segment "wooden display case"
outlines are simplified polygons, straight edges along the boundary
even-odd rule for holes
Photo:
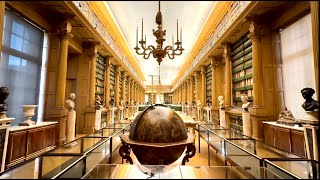
[[[249,101],[253,101],[253,93],[252,65],[252,44],[251,40],[248,36],[248,33],[247,33],[243,36],[236,42],[231,45],[231,49],[232,69],[232,76],[233,104],[238,107],[241,107],[242,103],[240,98],[241,94],[245,94],[249,97]]]
[[[294,129],[293,127],[289,128],[290,127],[285,127],[285,125],[273,125],[265,123],[263,123],[264,135],[265,143],[269,145],[277,148],[291,153],[297,155],[301,157],[306,157],[306,153],[303,130],[299,130],[298,131],[299,127]]]
[[[96,59],[96,90],[95,94],[100,96],[101,100],[101,103],[104,104],[104,99],[105,99],[104,95],[105,89],[105,66],[106,66],[105,62],[105,58],[101,55],[98,52],[98,55]]]
[[[57,140],[57,122],[44,122],[33,126],[13,126],[9,127],[9,136],[6,156],[5,163],[5,168],[7,169],[25,161],[36,157],[45,152],[55,148]]]

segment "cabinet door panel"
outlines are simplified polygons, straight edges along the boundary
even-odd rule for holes
[[[40,127],[42,128],[39,128],[28,130],[28,140],[27,155],[29,155],[36,152],[44,149],[45,148],[45,144],[46,134],[45,132],[46,128],[44,127]]]
[[[265,124],[263,125],[264,129],[264,139],[265,143],[269,145],[274,146],[274,138],[273,131],[273,127],[269,125],[265,125]]]
[[[292,153],[293,153],[302,157],[306,157],[305,154],[305,148],[304,133],[299,131],[291,130],[291,135],[292,149]]]
[[[26,155],[26,147],[27,135],[27,131],[21,131],[17,132],[14,132],[9,134],[9,138],[8,142],[6,158],[6,166],[14,161],[24,161],[24,159]]]
[[[275,147],[280,148],[278,149],[284,150],[288,152],[291,152],[291,148],[290,135],[290,131],[291,130],[282,128],[274,127],[275,144]]]
[[[56,125],[49,126],[47,127],[46,132],[46,143],[45,147],[54,146],[55,146],[56,142],[56,131],[57,125],[55,124]]]

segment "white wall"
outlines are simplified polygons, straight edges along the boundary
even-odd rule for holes
[[[281,31],[281,49],[283,64],[283,72],[285,100],[285,105],[293,114],[296,119],[302,119],[306,114],[304,110],[301,105],[305,102],[301,94],[301,89],[308,87],[315,89],[314,64],[313,57],[312,40],[311,19],[311,15],[309,14]],[[313,96],[314,99],[316,99],[316,92]]]

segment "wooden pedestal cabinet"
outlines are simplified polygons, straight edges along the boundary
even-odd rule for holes
[[[43,126],[24,129],[20,130],[10,131],[9,135],[6,158],[5,168],[8,168],[18,164],[26,160],[28,160],[38,156],[43,153],[54,148],[56,143],[56,132],[57,124],[52,124]]]
[[[265,143],[269,145],[277,148],[294,154],[302,157],[306,157],[306,153],[304,140],[304,136],[303,131],[294,130],[292,129],[279,127],[267,124],[263,124],[264,130],[264,135]]]

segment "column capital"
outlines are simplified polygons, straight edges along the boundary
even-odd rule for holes
[[[224,58],[232,56],[231,55],[231,47],[230,49],[231,44],[228,42],[223,42],[225,43],[221,43],[221,47],[223,48],[223,56]]]
[[[60,31],[59,35],[60,35],[61,38],[65,38],[69,40],[72,38],[73,38],[73,34],[71,32],[65,31]]]
[[[211,60],[211,67],[217,66],[218,60],[218,56],[209,56],[209,57]]]
[[[116,73],[119,73],[121,70],[121,65],[115,65]]]
[[[97,55],[98,49],[97,51],[97,46],[100,45],[100,42],[96,41],[87,41],[89,42],[85,42],[84,41],[83,46],[86,50],[86,54],[88,55],[90,59],[94,59],[97,58],[98,54]]]
[[[68,15],[61,15],[60,19],[59,17],[58,29],[57,29],[59,33],[59,34],[63,36],[68,35],[67,37],[69,37],[73,35],[71,34],[70,36],[69,32],[70,33],[72,29],[71,20],[72,22],[75,18],[75,16],[74,15],[70,15],[66,14]]]
[[[262,26],[258,24],[256,18],[254,17],[246,17],[246,18],[250,23],[249,28],[249,32],[248,37],[253,41],[258,40],[259,37],[260,39],[260,35],[261,37],[263,33],[263,29]]]

